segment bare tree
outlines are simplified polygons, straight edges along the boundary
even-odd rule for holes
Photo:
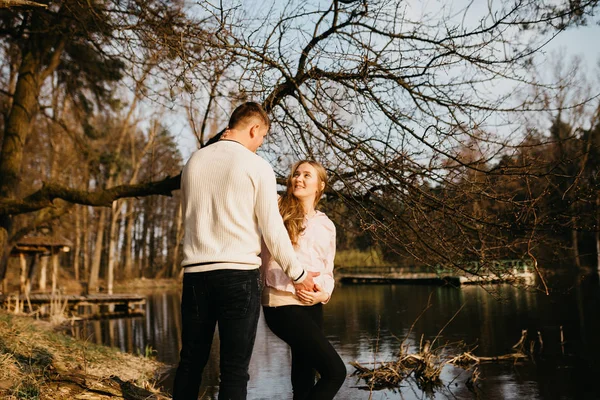
[[[557,93],[561,87],[553,82],[540,82],[533,76],[534,55],[555,35],[591,15],[598,2],[565,3],[529,1],[489,3],[489,9],[482,11],[469,3],[461,11],[445,6],[437,11],[419,10],[418,5],[400,1],[350,2],[334,1],[324,6],[292,1],[285,6],[273,5],[266,18],[249,19],[245,8],[206,8],[222,26],[215,37],[234,59],[240,77],[237,92],[264,99],[264,105],[273,116],[275,136],[271,149],[283,166],[291,159],[310,155],[325,162],[334,176],[333,189],[349,202],[354,214],[377,239],[426,263],[460,266],[459,261],[528,254],[527,244],[536,227],[529,225],[523,237],[515,241],[511,225],[489,212],[483,212],[483,203],[508,204],[524,213],[535,199],[515,200],[510,193],[494,191],[493,177],[511,175],[525,180],[533,171],[522,166],[510,165],[495,169],[502,157],[514,154],[521,128],[514,123],[524,114],[547,109],[543,99],[535,96],[534,87]],[[466,148],[474,156],[464,156]]]
[[[208,121],[242,98],[262,99],[274,122],[274,139],[270,144],[282,166],[302,154],[323,160],[334,176],[333,189],[346,200],[362,227],[393,248],[400,249],[427,263],[455,263],[460,259],[500,254],[519,249],[501,238],[512,228],[495,215],[481,212],[484,201],[509,205],[526,213],[532,201],[515,201],[510,194],[489,190],[494,177],[512,175],[526,180],[532,172],[518,164],[506,163],[499,169],[496,162],[514,150],[515,116],[544,109],[543,100],[527,94],[531,87],[558,88],[527,78],[536,52],[562,30],[586,21],[597,8],[598,1],[544,1],[490,2],[484,12],[469,3],[460,11],[446,6],[433,13],[402,1],[336,1],[323,5],[297,1],[273,5],[258,16],[241,5],[226,8],[204,3],[185,9],[180,3],[144,2],[108,2],[101,5],[75,1],[51,2],[47,10],[9,11],[2,20],[4,37],[17,43],[15,90],[5,91],[12,100],[7,109],[0,164],[0,244],[4,261],[15,238],[13,215],[47,211],[55,198],[74,203],[107,207],[119,198],[169,193],[179,187],[179,176],[162,179],[151,173],[147,174],[157,182],[118,185],[90,191],[49,182],[31,192],[20,193],[20,176],[25,141],[38,107],[41,90],[54,71],[62,71],[59,80],[83,114],[92,114],[97,106],[110,99],[112,83],[121,80],[128,67],[138,65],[147,50],[164,54],[153,76],[170,77],[169,95],[158,94],[148,85],[143,94],[158,102],[173,104],[182,92],[206,94],[201,125],[192,109],[187,116],[202,147]],[[152,237],[154,221],[143,219],[141,242]],[[478,148],[468,157],[464,156],[474,145]],[[1,262],[0,276],[4,275],[6,262]],[[459,171],[468,171],[464,177],[456,178]]]
[[[22,166],[28,137],[39,113],[44,91],[56,84],[59,88],[53,92],[69,96],[85,133],[92,134],[88,119],[96,110],[115,103],[114,85],[151,54],[159,54],[163,71],[170,74],[187,52],[201,52],[197,42],[207,34],[201,30],[202,23],[195,18],[184,14],[183,4],[179,3],[121,1],[96,3],[71,0],[43,2],[44,7],[26,5],[3,10],[0,16],[0,35],[8,61],[8,86],[2,90],[4,118],[0,164],[0,195],[2,206],[0,213],[0,278],[5,276],[7,257],[16,239],[13,219],[15,215],[34,212],[56,206],[52,200],[59,198],[82,204],[108,206],[118,198],[152,194],[168,194],[178,186],[178,179],[165,179],[159,184],[109,187],[107,192],[99,188],[92,193],[50,181],[40,189],[27,193],[22,186]],[[197,40],[190,49],[180,39],[192,34]]]

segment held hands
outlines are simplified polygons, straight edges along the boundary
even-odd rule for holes
[[[314,272],[306,271],[307,276],[302,282],[298,284],[294,284],[294,285],[296,291],[297,292],[301,290],[310,291],[314,291],[315,285],[313,278],[320,275],[320,273],[318,272]]]
[[[296,294],[302,303],[309,305],[314,305],[328,300],[329,296],[318,284],[314,284],[314,291],[301,290],[297,290]]]

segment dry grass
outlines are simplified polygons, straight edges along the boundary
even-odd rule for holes
[[[142,292],[145,290],[162,289],[181,289],[182,280],[178,278],[159,278],[155,279],[139,278],[135,278],[118,282],[115,282],[115,290],[121,292],[127,292],[131,291]]]
[[[387,267],[392,265],[384,260],[381,252],[376,249],[362,251],[355,249],[351,250],[340,250],[336,252],[334,263],[336,267]]]
[[[156,399],[167,398],[152,388],[152,384],[155,372],[163,365],[153,360],[122,353],[115,349],[80,341],[54,331],[50,323],[0,313],[0,398],[7,399],[104,399],[115,398],[138,399]]]

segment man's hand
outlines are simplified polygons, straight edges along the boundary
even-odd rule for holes
[[[315,284],[315,291],[308,291],[300,290],[296,292],[297,296],[302,303],[309,305],[313,305],[327,301],[329,298],[329,294],[324,291],[318,284]]]
[[[315,291],[315,284],[313,278],[320,275],[320,273],[318,272],[312,272],[306,271],[307,276],[302,282],[298,284],[294,284],[294,286],[297,293],[299,290],[314,291]]]

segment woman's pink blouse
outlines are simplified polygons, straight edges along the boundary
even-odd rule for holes
[[[320,272],[319,276],[314,278],[315,283],[319,284],[331,297],[334,287],[333,269],[336,246],[336,230],[334,224],[324,213],[317,211],[314,216],[306,219],[306,228],[301,235],[295,248],[297,257],[307,272]],[[263,241],[261,252],[262,263],[261,272],[265,285],[283,291],[295,293],[295,289],[291,280],[273,258]]]

